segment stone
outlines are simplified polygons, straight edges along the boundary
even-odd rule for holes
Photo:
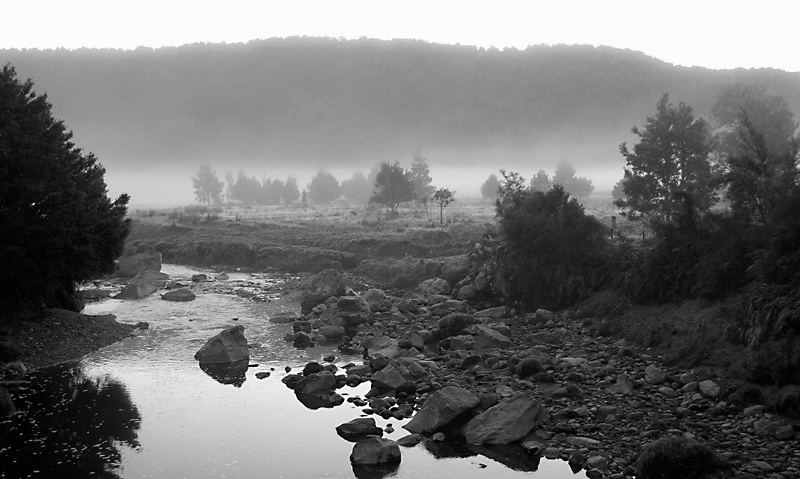
[[[211,338],[200,349],[194,356],[201,364],[206,363],[225,363],[238,361],[249,358],[249,348],[246,339],[243,334],[244,328],[241,324],[227,328]]]
[[[331,371],[321,371],[303,377],[294,387],[294,391],[298,393],[309,394],[316,394],[325,391],[333,391],[336,387],[336,377]]]
[[[419,434],[409,434],[397,440],[398,444],[403,447],[414,447],[422,441],[423,436]]]
[[[649,365],[645,370],[645,381],[649,384],[655,385],[662,384],[666,379],[666,375],[665,371],[658,367],[654,365]]]
[[[600,446],[600,442],[594,439],[578,436],[574,436],[565,438],[565,442],[570,445],[575,447],[579,447],[596,448]]]
[[[456,297],[461,300],[469,300],[475,298],[477,295],[477,291],[474,285],[469,284],[465,285],[458,289]]]
[[[301,301],[301,309],[304,314],[310,312],[312,308],[321,303],[323,303],[329,298],[333,296],[337,297],[346,295],[347,289],[344,277],[341,273],[333,269],[326,269],[306,280],[301,286],[303,290]]]
[[[480,403],[479,398],[469,391],[460,387],[446,386],[441,389],[432,393],[424,404],[411,420],[402,427],[410,432],[422,434],[430,434],[442,428],[458,417],[470,411]]]
[[[269,315],[268,321],[278,324],[285,324],[292,323],[298,319],[298,315],[296,313],[289,311],[283,311],[270,316]]]
[[[764,413],[766,409],[764,405],[754,405],[745,408],[742,413],[744,417],[756,416]]]
[[[474,336],[476,339],[472,349],[499,348],[504,348],[511,347],[513,343],[509,338],[498,331],[486,325],[480,324],[475,324],[466,328],[465,332]]]
[[[221,272],[215,276],[215,279],[218,281],[225,281],[229,280],[230,277],[229,276],[226,272]]]
[[[445,279],[439,278],[433,278],[424,281],[418,285],[417,290],[422,296],[443,295],[449,294],[451,290],[449,283]]]
[[[139,273],[132,278],[130,282],[143,282],[156,284],[160,282],[165,283],[169,280],[169,275],[158,271],[150,270],[146,270]]]
[[[155,292],[158,289],[154,283],[146,282],[132,282],[124,287],[121,292],[113,296],[114,299],[139,299],[147,296]]]
[[[377,311],[381,305],[387,297],[384,291],[380,289],[374,288],[362,293],[361,297],[366,301],[372,311]]]
[[[401,455],[398,443],[392,440],[380,437],[369,437],[359,441],[355,444],[352,452],[350,458],[351,463],[359,465],[372,465],[398,463],[401,459]]]
[[[357,418],[339,425],[335,429],[338,435],[349,442],[357,442],[369,436],[374,436],[381,437],[383,434],[383,430],[377,426],[374,418],[368,417],[370,418]]]
[[[533,433],[530,433],[521,440],[521,445],[525,451],[532,455],[536,455],[542,453],[546,447],[546,446],[542,439]]]
[[[781,440],[785,440],[793,438],[795,434],[793,426],[789,424],[782,426],[777,429],[774,434],[775,438]]]
[[[720,389],[719,385],[715,382],[711,380],[705,380],[698,383],[698,387],[701,393],[705,396],[713,399],[717,398],[720,394]]]
[[[596,455],[589,457],[586,461],[585,466],[589,469],[597,469],[604,470],[608,468],[608,460],[604,456]]]
[[[542,322],[544,323],[555,320],[555,314],[548,310],[540,308],[535,311],[534,316],[536,322]]]
[[[292,336],[292,341],[294,346],[298,348],[303,348],[311,346],[314,342],[313,338],[310,334],[303,331],[297,331]]]
[[[427,376],[427,371],[420,363],[412,358],[395,358],[389,362],[387,366],[374,373],[371,379],[373,386],[382,389],[394,389],[406,383],[413,382]]]
[[[451,313],[464,312],[468,310],[468,302],[461,300],[447,300],[440,303],[430,306],[427,308],[430,313],[434,315],[444,316]]]
[[[161,271],[162,265],[162,258],[160,253],[156,251],[138,253],[118,259],[118,267],[112,276],[122,278],[132,278],[138,274],[146,270]]]
[[[200,273],[202,274],[193,274],[191,278],[192,282],[207,282],[209,277],[205,274]]]
[[[549,417],[545,409],[531,396],[527,394],[518,394],[510,399],[493,406],[475,417],[468,422],[463,430],[467,443],[478,445],[499,445],[508,444],[520,440],[536,427],[548,421]]]
[[[423,337],[418,332],[411,331],[404,334],[403,336],[398,342],[399,347],[404,348],[410,348],[412,347],[422,351],[425,345],[425,341]]]
[[[362,342],[362,347],[367,350],[367,354],[371,356],[376,354],[380,354],[389,359],[395,358],[399,352],[400,348],[397,340],[388,336],[377,337],[369,338]]]
[[[339,339],[343,336],[345,332],[345,328],[341,326],[330,326],[326,325],[319,328],[318,333],[326,339],[330,341]]]
[[[507,306],[498,306],[496,307],[490,308],[479,311],[473,314],[475,317],[481,319],[498,319],[506,317],[507,313]]]
[[[195,299],[196,295],[187,288],[182,288],[170,291],[169,291],[161,295],[161,300],[181,302],[186,301],[191,301]]]

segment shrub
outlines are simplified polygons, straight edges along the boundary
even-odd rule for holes
[[[717,468],[723,465],[721,460],[710,447],[682,437],[672,436],[660,439],[644,448],[636,464],[636,478],[641,479],[690,479],[701,478],[716,471]]]
[[[520,379],[524,379],[538,373],[542,372],[542,367],[541,363],[537,360],[533,358],[525,358],[520,361],[516,366],[515,370],[517,375]]]
[[[525,306],[555,308],[567,306],[586,298],[602,282],[607,254],[607,232],[605,227],[594,218],[585,214],[583,206],[557,185],[546,192],[535,191],[525,186],[524,180],[517,175],[504,173],[504,181],[496,207],[500,232],[505,245],[500,249],[498,267],[508,286],[506,295]]]
[[[445,338],[462,334],[466,328],[479,322],[469,314],[459,313],[452,313],[440,319],[437,324],[439,337],[441,338]]]

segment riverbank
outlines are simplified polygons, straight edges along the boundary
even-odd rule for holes
[[[21,355],[18,359],[23,362],[28,369],[38,369],[64,362],[78,359],[90,353],[128,337],[136,329],[135,325],[118,323],[113,315],[92,316],[59,309],[48,309],[36,315],[9,321],[4,332],[0,337],[0,341],[15,345]]]

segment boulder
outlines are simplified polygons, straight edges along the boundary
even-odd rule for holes
[[[161,295],[161,300],[174,301],[191,301],[196,298],[195,294],[191,292],[188,288],[183,288],[175,290],[169,291]]]
[[[244,327],[240,325],[236,325],[227,328],[218,334],[209,339],[204,346],[200,348],[194,357],[201,363],[222,363],[238,361],[249,358],[249,349],[246,338],[243,336]]]
[[[225,281],[229,280],[229,275],[225,272],[223,272],[216,275],[215,278],[218,281]]]
[[[645,370],[645,381],[650,384],[657,385],[663,383],[666,379],[666,375],[665,371],[661,369],[654,365],[649,365]]]
[[[322,408],[332,408],[343,404],[345,400],[341,395],[333,391],[323,391],[318,393],[313,394],[295,393],[296,396],[299,402],[309,409],[314,410]]]
[[[440,303],[430,306],[427,308],[430,313],[434,315],[444,316],[453,313],[465,312],[468,308],[468,302],[461,300],[447,300]]]
[[[398,354],[400,349],[397,340],[387,336],[382,336],[376,337],[369,338],[362,342],[362,347],[366,349],[369,356],[380,354],[389,359],[394,358]]]
[[[317,333],[329,341],[337,340],[343,336],[345,332],[345,328],[341,326],[327,326],[327,325],[319,328]]]
[[[154,251],[150,252],[138,253],[118,259],[118,269],[113,273],[112,277],[128,278],[132,278],[143,271],[150,270],[157,272],[161,270],[162,264],[161,253]]]
[[[549,421],[548,413],[533,397],[527,394],[519,394],[486,410],[469,421],[464,428],[464,433],[467,443],[478,445],[486,444],[491,445],[500,445],[512,443],[523,438],[536,427]]]
[[[357,418],[339,425],[335,429],[338,435],[344,439],[351,442],[357,442],[364,439],[368,436],[374,436],[381,437],[383,434],[383,430],[377,426],[374,418],[368,417],[364,417],[362,418]]]
[[[298,315],[296,313],[289,311],[285,311],[274,314],[267,319],[273,323],[281,324],[292,323],[298,319]]]
[[[379,389],[396,389],[397,387],[406,383],[414,383],[418,380],[427,376],[427,371],[419,362],[412,358],[395,358],[389,362],[387,366],[374,373],[371,379],[373,386]]]
[[[395,441],[379,437],[369,437],[359,441],[355,444],[352,452],[350,458],[351,463],[359,465],[372,465],[396,463],[400,462],[401,456],[399,445]]]
[[[131,279],[131,282],[148,282],[156,284],[159,282],[165,282],[169,280],[169,275],[158,271],[148,270],[144,271],[139,273]]]
[[[715,382],[711,380],[706,380],[699,382],[698,386],[700,391],[703,395],[713,399],[716,399],[720,394],[720,389],[719,385]]]
[[[451,288],[448,282],[441,278],[433,278],[424,281],[418,285],[417,290],[422,296],[443,295],[450,294]]]
[[[201,274],[193,274],[191,278],[192,282],[207,282],[209,277],[205,274],[199,273]]]
[[[473,285],[469,284],[465,285],[458,289],[457,298],[463,300],[467,300],[475,298],[477,295],[477,290]]]
[[[458,417],[470,411],[480,403],[480,399],[468,390],[453,386],[447,386],[431,394],[422,407],[410,421],[402,426],[411,433],[428,434],[433,433],[445,426]]]
[[[328,371],[320,371],[322,372],[310,374],[304,377],[295,385],[294,389],[296,393],[309,394],[317,394],[326,391],[332,391],[336,389],[337,381],[334,374]]]
[[[475,338],[475,343],[472,349],[495,348],[503,348],[512,346],[512,341],[506,336],[495,329],[483,324],[475,324],[466,328],[465,332],[474,336]]]
[[[337,297],[346,295],[347,289],[344,277],[341,273],[333,269],[326,269],[308,279],[303,285],[303,293],[301,299],[301,309],[304,314],[309,313],[313,307],[326,301],[329,297],[333,296]]]
[[[139,299],[147,296],[155,292],[157,288],[155,284],[150,282],[137,282],[133,282],[127,285],[117,294],[112,297],[116,299]]]
[[[386,293],[382,290],[373,288],[367,291],[362,294],[362,298],[367,302],[369,306],[371,311],[377,311],[380,307],[384,300],[386,300]]]
[[[342,296],[337,299],[335,305],[325,309],[319,318],[324,322],[334,326],[341,326],[345,328],[353,327],[363,323],[369,322],[371,317],[371,311],[367,302],[361,296]]]

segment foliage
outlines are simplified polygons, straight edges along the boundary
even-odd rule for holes
[[[41,303],[79,311],[81,306],[75,297],[75,284],[113,272],[115,259],[121,254],[130,224],[126,217],[128,197],[125,193],[112,202],[108,197],[104,178],[105,170],[91,153],[85,154],[72,143],[72,133],[66,130],[64,123],[54,118],[46,95],[36,95],[31,79],[24,82],[17,79],[14,68],[7,65],[0,70],[0,225],[0,262],[3,266],[0,287],[3,293],[0,303],[13,309]]]
[[[615,203],[619,201],[624,201],[626,198],[624,187],[624,179],[619,179],[615,184],[612,190],[612,197]]]
[[[282,195],[282,200],[284,204],[291,204],[297,201],[301,196],[300,192],[296,178],[290,175],[284,184]]]
[[[381,163],[381,167],[375,179],[375,190],[372,195],[370,202],[389,206],[394,213],[401,202],[407,202],[413,200],[415,192],[413,183],[410,174],[396,162],[393,164],[385,163]]]
[[[740,141],[743,130],[751,129],[763,133],[762,140],[765,148],[778,157],[790,152],[794,147],[792,140],[795,136],[797,124],[786,100],[771,90],[759,85],[743,83],[736,83],[726,86],[711,109],[715,125],[719,130],[716,134],[718,151],[723,158],[738,155],[740,148]]]
[[[411,167],[408,174],[413,184],[414,194],[414,201],[421,202],[429,198],[434,191],[434,187],[431,184],[432,180],[427,162],[427,158],[423,157],[419,151],[414,154]]]
[[[437,188],[433,195],[434,201],[439,205],[440,211],[440,224],[443,224],[443,212],[446,207],[456,199],[454,197],[455,193],[446,188]]]
[[[341,183],[341,190],[343,195],[349,200],[353,201],[366,202],[369,198],[373,189],[373,185],[361,171],[355,171],[350,179],[344,180]]]
[[[642,216],[669,222],[680,212],[681,204],[676,194],[691,195],[693,207],[701,211],[707,210],[716,199],[710,186],[711,170],[709,161],[710,147],[710,132],[708,124],[701,118],[695,119],[691,107],[681,102],[676,109],[670,103],[666,92],[657,104],[657,115],[648,118],[643,128],[633,127],[631,131],[639,137],[639,142],[630,151],[624,142],[620,147],[620,152],[626,158],[627,166],[624,170],[624,199],[615,201],[615,205],[624,209],[623,215]]]
[[[221,201],[222,190],[225,183],[221,182],[212,168],[207,164],[201,164],[198,170],[197,176],[192,178],[195,195],[198,202],[205,203],[206,205],[219,204]]]
[[[535,191],[525,185],[524,179],[517,174],[502,172],[504,177],[501,187],[501,194],[496,203],[496,208],[501,236],[504,241],[505,254],[500,261],[499,268],[511,286],[510,297],[528,306],[543,307],[563,307],[585,298],[602,281],[602,269],[606,254],[606,229],[594,218],[586,215],[582,206],[558,185],[546,192]]]
[[[645,447],[636,463],[636,477],[642,479],[671,479],[675,478],[688,479],[699,479],[723,466],[723,462],[711,448],[707,446],[681,436],[670,436],[661,439]]]
[[[575,168],[568,161],[560,161],[553,175],[552,185],[560,185],[567,193],[576,198],[586,198],[595,190],[591,180],[585,177],[577,177]]]
[[[738,152],[730,155],[727,159],[726,170],[721,179],[721,184],[727,186],[726,195],[730,201],[733,214],[747,222],[766,226],[779,206],[787,200],[787,196],[792,190],[797,179],[797,162],[800,140],[791,136],[778,154],[771,150],[765,136],[758,131],[747,115],[743,114],[741,118],[740,141]]]
[[[316,175],[312,179],[307,188],[309,198],[315,203],[320,204],[328,203],[336,199],[340,196],[340,185],[334,176],[329,172],[321,168]]]
[[[491,174],[487,179],[481,186],[480,190],[481,192],[481,196],[485,199],[490,199],[494,201],[497,197],[500,186],[500,182],[498,178],[495,174]]]
[[[530,188],[534,191],[546,192],[552,187],[553,183],[551,179],[547,173],[543,170],[539,170],[535,176],[531,179],[530,184]]]
[[[249,177],[240,169],[236,180],[231,187],[231,196],[232,200],[247,205],[258,204],[263,198],[263,185],[254,177]]]

